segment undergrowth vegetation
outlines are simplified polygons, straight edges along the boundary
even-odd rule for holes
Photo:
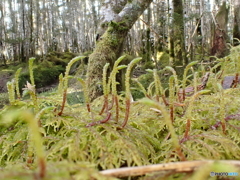
[[[121,57],[117,60],[109,77],[107,77],[108,63],[103,69],[103,85],[104,95],[90,102],[88,98],[88,92],[85,80],[78,77],[69,76],[70,67],[76,62],[82,60],[85,56],[78,56],[68,63],[65,74],[60,74],[58,90],[47,96],[42,96],[36,93],[36,82],[33,68],[34,58],[30,59],[29,66],[30,82],[27,82],[22,94],[19,88],[20,69],[16,74],[14,79],[7,83],[9,99],[10,104],[3,107],[0,112],[0,164],[1,168],[0,179],[111,179],[115,179],[100,174],[99,170],[122,167],[136,166],[169,162],[209,159],[220,160],[240,159],[240,138],[239,134],[240,124],[240,94],[239,87],[240,57],[240,46],[233,47],[230,55],[221,59],[217,59],[218,63],[207,72],[202,65],[201,72],[194,71],[197,62],[192,62],[185,68],[183,77],[179,77],[173,68],[167,67],[160,71],[154,69],[147,72],[152,75],[153,80],[147,88],[138,81],[138,91],[146,96],[138,101],[131,98],[131,72],[135,64],[139,62],[142,58],[136,58],[127,66],[118,64],[126,57]],[[81,84],[84,97],[84,103],[70,105],[67,100],[69,78],[75,78]],[[116,75],[122,68],[127,68],[125,79],[126,90],[124,94],[118,94],[116,88]],[[163,87],[159,77],[167,71],[172,74],[169,78],[168,88]],[[222,85],[226,78],[232,76],[231,86],[224,89]],[[22,100],[27,93],[31,98]],[[171,177],[173,174],[165,174],[165,177]],[[184,178],[184,174],[178,178]]]

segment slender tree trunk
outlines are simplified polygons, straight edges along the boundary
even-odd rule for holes
[[[173,18],[173,14],[172,7],[170,1],[171,0],[168,0],[168,22],[167,20],[168,27],[168,31],[167,29],[168,35],[168,40],[169,44],[168,42],[169,56],[169,64],[170,66],[174,66],[175,65],[174,61],[175,59],[174,48],[175,50],[174,45],[174,31],[173,26],[174,28]]]
[[[181,0],[173,0],[173,11],[174,9],[173,16],[173,30],[174,56],[174,65],[183,65],[187,64],[187,62],[185,46],[184,22],[183,17],[184,17],[183,12],[183,1]]]
[[[123,9],[117,14],[110,8],[109,14],[105,10],[105,16],[104,20],[108,20],[107,18],[114,17],[109,24],[105,23],[104,26],[107,26],[107,30],[105,32],[98,41],[96,47],[92,53],[89,58],[89,62],[87,76],[88,81],[89,97],[92,100],[103,94],[103,90],[101,86],[102,80],[102,75],[103,67],[106,63],[110,63],[111,67],[113,65],[115,60],[121,55],[123,47],[122,47],[126,36],[130,29],[139,17],[143,12],[150,4],[153,0],[133,0],[127,3]],[[108,7],[114,7],[110,3]],[[110,2],[113,3],[113,1]]]
[[[30,13],[29,17],[30,17],[29,19],[30,23],[29,21],[30,25],[30,38],[29,42],[30,40],[29,44],[30,44],[29,50],[29,54],[30,56],[34,56],[35,54],[35,47],[34,32],[34,21],[33,16],[34,12],[32,11],[34,11],[33,0],[32,0],[28,3],[30,3],[29,5]]]
[[[151,53],[152,55],[151,48],[151,36],[150,27],[148,27],[146,33],[147,42],[146,47],[147,51],[146,55],[147,54],[146,58],[146,62],[145,63],[149,62],[150,60],[151,62]],[[152,24],[151,23],[151,9],[150,7],[148,8],[147,21],[148,25]]]
[[[6,39],[5,24],[4,20],[5,14],[5,9],[4,5],[1,5],[0,3],[0,23],[3,28],[0,29],[0,59],[4,62],[2,62],[5,66],[6,64],[6,59],[5,54],[6,50],[5,48],[6,44],[5,46],[6,43],[3,41]]]
[[[96,5],[95,0],[90,0],[91,4],[92,16],[94,17],[92,18],[94,22],[94,27],[96,31],[98,23],[97,17],[97,14],[95,5],[95,3]]]
[[[22,36],[21,51],[21,58],[20,58],[22,62],[26,62],[25,50],[24,45],[25,47],[25,39],[26,35],[25,28],[25,2],[26,1],[22,0],[21,4],[22,14],[22,32],[23,30]]]

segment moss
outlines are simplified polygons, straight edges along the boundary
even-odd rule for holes
[[[37,88],[43,87],[49,85],[58,80],[58,76],[66,70],[63,67],[59,66],[55,66],[50,68],[46,67],[40,67],[42,66],[38,67],[33,70],[34,72],[35,83]],[[19,86],[21,90],[25,85],[28,80],[30,83],[29,77],[29,73],[27,72],[23,73],[19,76]]]
[[[111,21],[109,24],[108,32],[112,33],[118,31],[116,32],[120,32],[128,30],[128,27],[127,29],[126,25],[124,21],[118,22]]]
[[[43,60],[43,63],[42,61],[41,66],[48,68],[52,68],[53,66],[53,62],[45,60]]]
[[[132,96],[134,100],[138,100],[144,97],[145,97],[144,93],[140,91],[139,90],[137,87],[136,89],[132,89],[131,92]],[[134,86],[134,85],[133,84],[133,86]]]
[[[154,80],[152,73],[147,73],[142,75],[138,78],[138,81],[143,85],[145,89],[147,89],[151,82],[152,83]]]
[[[105,97],[101,96],[91,103],[91,113],[89,113],[85,105],[75,101],[74,97],[82,95],[82,92],[73,93],[68,95],[68,102],[75,105],[66,105],[62,116],[56,115],[56,111],[62,105],[61,97],[56,93],[46,97],[37,96],[38,98],[39,107],[43,108],[39,112],[35,112],[33,120],[39,122],[38,126],[34,127],[35,132],[41,132],[42,148],[46,150],[46,179],[103,179],[108,178],[99,174],[98,170],[120,167],[145,165],[168,162],[178,162],[180,157],[176,152],[179,150],[189,161],[199,159],[211,159],[215,160],[228,159],[240,159],[240,151],[239,122],[240,116],[239,112],[240,106],[240,92],[238,88],[234,88],[223,90],[220,85],[221,81],[218,75],[211,72],[211,76],[209,80],[212,84],[213,93],[206,95],[201,94],[208,92],[204,90],[196,93],[190,97],[186,97],[185,101],[180,103],[174,90],[174,81],[171,81],[169,90],[171,95],[171,100],[167,99],[175,108],[171,111],[170,106],[165,106],[162,100],[156,101],[156,94],[150,94],[150,99],[132,102],[130,111],[128,124],[123,129],[119,129],[119,126],[126,116],[126,98],[118,95],[119,103],[119,122],[116,122],[116,104],[108,108],[106,113],[99,114],[104,102]],[[15,119],[11,118],[15,111],[28,114],[30,112],[24,110],[32,108],[32,101],[18,100],[14,106],[5,106],[0,112],[0,132],[1,138],[0,149],[0,164],[1,168],[0,179],[38,179],[39,169],[36,150],[31,141],[32,134],[30,132],[34,129],[28,129],[27,124],[22,122],[26,116],[19,116]],[[239,47],[232,49],[231,54],[228,58],[219,60],[219,64],[224,72],[229,73],[235,73],[239,72]],[[177,141],[181,144],[178,150],[173,143],[173,135],[169,136],[169,125],[165,120],[170,116],[172,111],[174,113],[174,118],[172,122],[172,132],[176,133]],[[148,73],[144,76],[140,76],[139,80],[146,88],[153,80],[153,73]],[[222,126],[218,120],[224,120],[226,127],[225,135]],[[136,96],[142,96],[137,88],[131,92]],[[181,177],[188,178],[193,174],[181,173]],[[109,105],[112,102],[112,96],[108,96]],[[110,112],[110,117],[107,123],[102,122],[108,117]],[[85,126],[95,122],[95,126]],[[195,84],[190,78],[189,83]],[[166,174],[166,178],[169,179],[169,174]],[[40,68],[44,73],[44,68]]]
[[[154,65],[153,61],[148,61],[144,63],[143,68],[144,69],[154,69]]]
[[[158,67],[164,68],[165,66],[169,66],[169,59],[170,57],[168,53],[164,51],[165,52],[159,52],[157,53],[157,57]]]
[[[67,101],[69,105],[79,104],[84,103],[84,97],[83,92],[71,92],[73,93],[68,93],[67,96]]]
[[[54,63],[56,65],[66,66],[67,64],[67,62],[62,59],[59,58],[55,56],[49,56],[51,57],[47,57],[47,60]]]

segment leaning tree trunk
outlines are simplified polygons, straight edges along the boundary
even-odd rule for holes
[[[102,81],[102,74],[103,68],[106,63],[110,63],[110,66],[113,66],[115,60],[121,55],[123,48],[124,41],[127,34],[133,25],[146,8],[147,8],[153,0],[136,0],[128,1],[121,0],[123,1],[114,1],[117,2],[127,2],[123,8],[117,15],[115,10],[109,11],[105,10],[105,17],[115,17],[110,22],[104,24],[107,28],[103,35],[99,38],[95,48],[92,54],[90,55],[89,60],[87,76],[87,80],[90,100],[94,99],[103,94],[103,90],[101,85]],[[106,7],[110,8],[112,1],[105,1],[110,3]]]

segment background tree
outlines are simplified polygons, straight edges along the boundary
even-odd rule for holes
[[[183,1],[177,0],[172,1],[158,0],[147,1],[147,6],[140,6],[144,1],[112,0],[114,1],[100,0],[78,0],[74,1],[52,0],[54,1],[40,0],[36,1],[30,0],[2,0],[0,6],[0,63],[4,64],[22,62],[26,62],[30,56],[35,56],[44,59],[44,56],[53,51],[64,52],[71,52],[81,54],[89,54],[94,53],[90,56],[89,73],[89,82],[90,84],[99,86],[99,93],[90,93],[93,94],[101,94],[101,69],[106,62],[113,63],[122,52],[135,56],[139,56],[143,57],[140,66],[143,70],[147,68],[155,68],[159,69],[163,68],[167,65],[176,65],[181,66],[192,60],[208,61],[210,55],[224,56],[227,51],[227,43],[233,44],[233,38],[239,36],[239,1],[235,0],[187,0]],[[106,39],[111,36],[117,39],[109,44],[113,43],[109,49],[105,48],[109,53],[103,52],[100,47],[108,47]],[[223,33],[229,38],[224,38],[223,46],[219,46],[217,39]],[[136,16],[130,5],[137,6],[136,12],[138,12]],[[213,25],[223,30],[218,32],[212,29]],[[221,19],[222,7],[225,7],[226,12]],[[134,13],[127,16],[125,12]],[[120,30],[123,36],[117,35]],[[97,33],[98,37],[97,43],[95,42]],[[224,47],[221,51],[218,47]],[[90,79],[96,79],[94,82]],[[220,53],[224,51],[224,55]],[[124,19],[126,16],[126,23]]]
[[[234,2],[234,22],[233,37],[239,39],[240,39],[240,1],[236,0]]]
[[[228,37],[227,33],[228,15],[229,10],[226,4],[226,1],[224,1],[215,17],[213,17],[214,22],[213,35],[213,43],[212,47],[211,54],[217,57],[224,57],[227,53],[227,43]]]
[[[99,84],[101,83],[103,66],[107,63],[110,63],[111,67],[113,66],[115,60],[120,56],[123,51],[123,46],[125,38],[127,34],[139,17],[143,12],[150,4],[153,0],[134,0],[130,2],[127,2],[123,9],[117,14],[113,10],[117,5],[117,1],[111,1],[105,0],[105,6],[107,7],[106,11],[101,11],[105,17],[103,21],[107,20],[108,22],[108,17],[114,17],[110,23],[104,25],[107,26],[107,29],[101,37],[89,59],[88,72],[87,71],[88,81],[88,85],[89,95],[90,99],[94,99],[102,94],[103,91],[101,87],[99,89]],[[122,4],[120,2],[119,5],[120,9],[122,8]],[[112,3],[115,5],[113,7]]]
[[[173,57],[173,65],[180,65],[187,64],[187,61],[185,47],[185,41],[184,22],[183,4],[182,0],[173,0],[173,13],[172,30],[170,43],[172,43],[170,51]]]
[[[108,3],[104,4],[104,0],[82,0],[70,1],[56,0],[52,1],[40,0],[36,1],[10,0],[2,0],[0,6],[1,11],[0,15],[1,39],[2,43],[1,50],[1,63],[26,61],[31,56],[43,56],[49,52],[54,51],[62,52],[67,51],[78,53],[94,50],[96,34],[102,35],[106,29],[103,19],[104,15],[100,13],[100,9],[108,11],[112,8],[113,14],[118,14],[125,6],[128,0],[111,1],[111,6],[109,10]],[[144,57],[142,62],[150,63],[148,62],[156,63],[167,57],[169,53],[173,57],[172,52],[178,55],[182,61],[179,51],[171,51],[168,53],[173,42],[178,47],[177,43],[181,39],[174,41],[169,38],[176,36],[171,35],[171,31],[178,28],[172,26],[175,15],[184,12],[182,20],[184,24],[180,29],[184,40],[180,42],[186,45],[181,45],[180,51],[186,51],[188,60],[196,59],[206,59],[210,53],[212,48],[213,42],[211,27],[218,12],[224,0],[212,0],[212,4],[207,0],[185,0],[182,8],[182,3],[176,1],[176,8],[171,1],[153,0],[148,9],[142,13],[141,17],[135,23],[127,35],[127,39],[124,45],[124,51],[132,55]],[[229,38],[229,42],[232,43],[233,37],[233,28],[234,30],[234,37],[237,37],[238,13],[239,1],[235,0],[226,1],[226,7],[229,7],[229,15],[227,24],[228,28],[226,32]],[[109,20],[115,17],[110,15]],[[175,21],[178,23],[182,21]],[[234,22],[236,26],[233,26]]]

